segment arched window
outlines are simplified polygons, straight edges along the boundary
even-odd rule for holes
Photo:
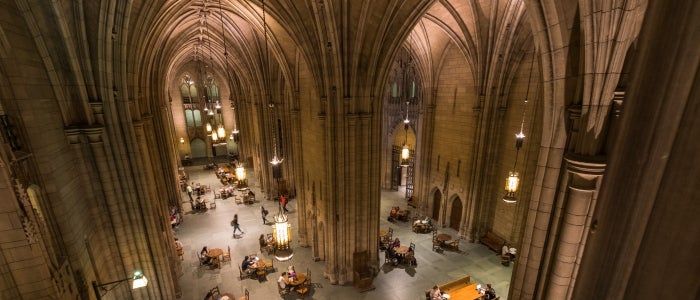
[[[185,116],[187,127],[188,135],[191,136],[195,136],[197,132],[202,130],[202,120],[201,111],[197,109],[193,110],[185,110]]]
[[[218,86],[216,82],[216,81],[211,74],[207,74],[206,77],[205,84],[206,102],[209,103],[215,103],[221,100],[220,99],[220,98]]]
[[[181,95],[183,103],[187,104],[196,102],[198,95],[196,86],[190,75],[186,73],[183,77],[180,88]]]

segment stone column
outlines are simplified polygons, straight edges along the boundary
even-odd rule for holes
[[[700,139],[700,88],[697,75],[700,71],[700,50],[697,46],[700,23],[700,2],[693,0],[674,1],[673,5],[658,0],[649,2],[639,38],[633,63],[634,72],[628,90],[614,150],[609,157],[609,166],[604,179],[593,224],[595,228],[589,236],[573,297],[577,299],[630,299],[697,298],[700,269],[698,230],[700,226],[700,189],[696,186],[700,175]]]
[[[571,156],[565,157],[568,182],[565,195],[561,202],[561,214],[556,222],[559,223],[552,228],[558,228],[558,234],[552,252],[551,273],[545,293],[550,299],[570,299],[581,258],[585,245],[585,239],[590,228],[590,221],[596,204],[597,192],[605,168],[605,164],[594,160],[589,157],[575,157]]]
[[[418,162],[419,168],[415,173],[416,182],[414,182],[414,193],[418,200],[418,210],[419,214],[425,216],[429,215],[429,202],[432,200],[431,187],[429,176],[431,168],[432,147],[421,147],[421,151],[419,157],[422,161]],[[429,98],[424,100],[424,114],[421,120],[421,128],[419,132],[422,135],[420,139],[422,145],[432,145],[434,142],[434,135],[433,135],[435,124],[435,100],[437,96],[437,89],[432,89]]]
[[[471,242],[477,241],[481,233],[477,222],[478,212],[481,206],[478,201],[472,200],[478,198],[479,189],[475,183],[476,179],[481,176],[477,168],[472,168],[470,176],[471,180],[468,184],[468,192],[467,197],[465,200],[465,205],[467,208],[466,216],[467,220],[466,239]],[[484,110],[481,105],[485,100],[484,96],[480,94],[478,104],[473,107],[472,108],[473,123],[478,127],[474,130],[479,133],[479,129],[482,125]],[[480,166],[478,160],[480,159],[479,155],[474,155],[471,164],[473,166]],[[475,142],[474,150],[478,148]]]

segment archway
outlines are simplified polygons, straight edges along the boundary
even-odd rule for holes
[[[450,214],[449,225],[449,227],[459,231],[459,229],[461,218],[463,206],[460,198],[456,197],[452,202]]]
[[[434,194],[433,201],[433,206],[431,218],[435,220],[439,220],[439,215],[440,207],[442,196],[441,192],[437,189]]]
[[[207,157],[206,144],[202,139],[197,138],[192,140],[190,144],[191,150],[191,157],[194,158]]]

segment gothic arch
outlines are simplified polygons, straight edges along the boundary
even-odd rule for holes
[[[449,211],[448,209],[449,216],[444,216],[448,222],[448,227],[452,228],[459,232],[460,228],[460,224],[462,223],[462,214],[464,207],[462,201],[458,195],[454,195],[449,202],[448,200],[449,206]]]
[[[439,220],[440,214],[440,208],[442,205],[442,193],[437,187],[432,194],[433,194],[433,196],[428,207],[431,209],[430,212],[429,216],[436,221]]]
[[[205,157],[207,156],[207,152],[206,145],[205,141],[199,138],[195,138],[190,142],[191,152],[191,157],[194,158]]]

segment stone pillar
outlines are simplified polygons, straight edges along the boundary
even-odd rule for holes
[[[477,220],[479,210],[481,206],[478,202],[473,200],[478,198],[479,188],[476,187],[475,180],[480,176],[480,172],[474,168],[473,168],[470,175],[471,181],[468,185],[468,192],[467,197],[465,200],[465,205],[467,209],[466,219],[467,217],[466,239],[471,242],[477,241],[481,233],[481,229]],[[472,108],[473,122],[477,127],[476,132],[479,132],[478,128],[481,128],[484,110],[481,105],[485,100],[484,96],[480,94],[478,103]],[[471,165],[475,166],[479,166],[479,162],[480,157],[477,155],[473,155]],[[474,149],[478,148],[476,143]]]
[[[700,22],[700,2],[693,0],[679,0],[670,5],[665,1],[651,0],[637,44],[633,65],[634,74],[628,88],[617,139],[602,186],[591,233],[588,239],[573,297],[577,299],[630,299],[697,298],[700,273],[700,261],[698,257],[698,229],[700,225],[700,189],[696,186],[700,175],[700,139],[700,109],[698,76],[700,69],[700,51],[697,45]]]
[[[414,193],[418,200],[418,213],[423,216],[429,215],[429,203],[432,199],[430,179],[428,175],[432,167],[431,163],[432,151],[432,147],[422,147],[418,158],[422,160],[416,164],[420,166],[415,175],[416,182],[414,182]],[[420,136],[421,145],[432,145],[434,142],[434,135],[433,135],[435,124],[435,100],[437,96],[437,89],[432,89],[429,98],[424,100],[424,113],[421,122]]]
[[[561,212],[552,228],[558,228],[558,234],[554,244],[551,259],[552,268],[545,295],[551,299],[570,299],[575,281],[576,275],[585,244],[585,238],[588,234],[591,217],[595,207],[597,192],[605,168],[605,164],[593,160],[588,157],[578,157],[566,156],[567,183],[566,192],[561,202]]]

